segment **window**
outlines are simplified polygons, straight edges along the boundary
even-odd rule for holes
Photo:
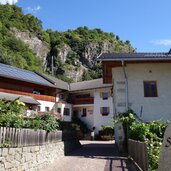
[[[83,107],[82,113],[82,117],[86,117],[87,112],[85,107],[84,109]]]
[[[103,116],[107,116],[109,114],[110,110],[110,108],[108,107],[101,107],[100,111],[101,109],[101,113]]]
[[[68,108],[64,108],[64,115],[68,115],[66,116],[70,115],[70,109]]]
[[[33,94],[40,94],[38,95],[43,94],[44,94],[44,90],[36,89],[34,89],[33,92]]]
[[[90,94],[83,94],[79,95],[76,95],[76,98],[89,98],[90,96]]]
[[[45,107],[45,112],[49,112],[50,108],[49,110],[49,107]]]
[[[103,100],[107,100],[108,98],[108,92],[102,92],[102,98]]]
[[[156,81],[144,81],[144,97],[157,97],[158,96],[157,93],[157,85]]]
[[[61,114],[61,108],[57,108],[57,112]]]
[[[38,113],[39,112],[41,111],[41,107],[39,105],[37,108]]]
[[[59,99],[62,100],[64,99],[64,94],[59,94]]]

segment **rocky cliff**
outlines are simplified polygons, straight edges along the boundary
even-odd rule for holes
[[[43,70],[45,71],[47,66],[47,58],[48,54],[50,51],[50,49],[47,43],[43,41],[39,35],[40,34],[33,33],[28,30],[22,31],[19,30],[15,28],[11,28],[10,30],[16,37],[17,38],[19,39],[29,46],[33,51],[41,60],[43,63],[43,68],[44,66]]]

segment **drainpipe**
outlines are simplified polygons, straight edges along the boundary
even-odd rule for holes
[[[128,111],[128,81],[126,73],[124,64],[124,60],[122,60],[122,66],[124,74],[125,80],[125,97],[126,107],[126,111]]]

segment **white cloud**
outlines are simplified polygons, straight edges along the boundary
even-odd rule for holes
[[[160,45],[169,46],[171,45],[171,39],[164,39],[162,40],[154,40],[149,42],[156,45]]]
[[[0,4],[7,4],[7,3],[11,5],[14,4],[15,4],[19,1],[17,0],[0,0]]]
[[[41,6],[37,5],[39,6],[33,7],[27,7],[26,9],[29,13],[34,14],[41,9]]]

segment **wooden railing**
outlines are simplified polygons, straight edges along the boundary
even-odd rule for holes
[[[40,100],[45,101],[55,102],[55,97],[54,96],[42,95],[35,94],[26,92],[18,91],[14,90],[4,89],[0,88],[0,92],[10,93],[15,94],[21,95],[30,96],[36,99],[36,100]]]
[[[94,98],[92,97],[88,97],[90,98],[78,98],[72,99],[72,104],[76,105],[85,104],[94,104]]]
[[[129,139],[128,142],[128,152],[129,154],[132,158],[138,165],[143,171],[148,171],[148,159],[147,144],[143,142],[133,140]]]

